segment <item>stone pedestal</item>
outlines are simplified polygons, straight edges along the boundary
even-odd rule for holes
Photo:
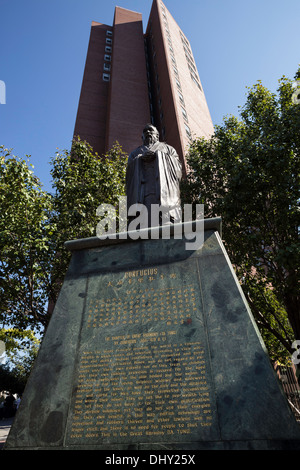
[[[118,235],[116,239],[101,241],[95,238],[66,243],[73,255],[60,295],[6,444],[5,449],[67,449],[146,450],[249,449],[300,449],[300,429],[293,416],[270,363],[263,343],[220,238],[221,219],[209,219],[193,225],[198,234],[204,229],[204,245],[194,250],[187,249],[189,238],[186,224],[181,224],[169,239],[150,237],[157,229],[147,230],[147,239],[134,239]]]

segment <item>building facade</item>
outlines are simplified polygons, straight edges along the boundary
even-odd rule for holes
[[[143,32],[142,14],[116,7],[113,26],[93,22],[92,26],[74,132],[74,136],[79,135],[82,140],[87,140],[96,152],[101,155],[108,151],[116,141],[120,143],[124,151],[128,153],[141,144],[142,131],[145,124],[151,122],[159,129],[161,139],[176,148],[185,169],[185,151],[192,137],[209,137],[213,132],[213,125],[189,41],[161,0],[153,0],[151,11],[146,31]]]

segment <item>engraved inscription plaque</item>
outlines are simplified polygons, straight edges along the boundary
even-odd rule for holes
[[[197,259],[123,272],[114,272],[89,276],[86,302],[77,357],[77,371],[67,429],[67,445],[80,445],[88,441],[92,444],[107,444],[166,441],[173,442],[192,442],[200,439],[211,440],[218,438],[214,392],[211,385],[207,332],[203,313],[197,263]]]

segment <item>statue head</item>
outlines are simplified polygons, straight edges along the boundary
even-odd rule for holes
[[[159,140],[159,133],[155,126],[151,124],[147,124],[143,130],[143,134],[142,137],[144,145],[151,145],[155,143]]]

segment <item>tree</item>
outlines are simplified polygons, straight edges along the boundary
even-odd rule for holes
[[[117,205],[118,196],[125,193],[125,177],[127,157],[117,142],[108,154],[101,158],[93,153],[89,145],[77,139],[73,143],[71,152],[58,153],[52,160],[53,195],[43,191],[40,181],[34,174],[28,158],[24,160],[18,158],[2,146],[0,156],[0,247],[1,251],[0,270],[0,333],[0,340],[4,341],[11,360],[21,348],[32,348],[36,347],[34,331],[42,336],[51,316],[52,310],[51,306],[56,300],[70,260],[70,254],[63,245],[68,240],[94,236],[97,224],[96,208],[103,202]],[[19,367],[16,359],[13,366]]]
[[[284,77],[279,80],[278,94],[271,93],[259,82],[249,89],[246,102],[240,111],[240,120],[232,116],[224,118],[222,126],[216,126],[214,135],[208,140],[202,138],[194,140],[189,149],[188,162],[190,170],[182,192],[184,201],[205,204],[205,217],[222,216],[224,242],[250,306],[267,344],[272,358],[293,352],[292,345],[294,338],[300,338],[299,271],[299,198],[300,106],[292,102],[293,89],[291,80]]]
[[[0,266],[0,320],[7,325],[13,325],[17,330],[32,329],[45,326],[48,320],[46,307],[47,301],[47,291],[49,287],[49,273],[48,246],[49,234],[48,213],[51,208],[51,196],[44,191],[38,178],[34,175],[28,160],[26,161],[13,156],[10,150],[6,149],[2,146],[0,150],[0,205],[1,209],[0,224],[0,249],[1,253]]]
[[[28,158],[24,160],[13,156],[11,151],[1,146],[0,151],[0,249],[1,253],[0,264],[0,339],[5,344],[6,356],[10,363],[9,377],[17,377],[23,383],[36,354],[39,343],[36,334],[42,332],[48,320],[47,305],[48,301],[47,294],[50,285],[48,251],[49,227],[47,214],[51,207],[51,196],[44,191],[39,180],[34,174]]]
[[[52,268],[51,272],[52,278],[52,285],[55,287],[51,293],[51,299],[55,303],[59,291],[70,260],[70,254],[64,246],[65,241],[95,236],[99,218],[96,214],[97,207],[103,203],[118,206],[118,197],[125,194],[125,181],[127,156],[117,142],[108,153],[100,158],[98,154],[94,154],[89,144],[77,138],[73,142],[71,152],[58,153],[52,161],[52,168],[51,173],[55,192],[52,199],[53,209],[50,219],[55,235],[52,239],[50,251],[52,255]]]
[[[0,341],[4,341],[5,345],[5,351],[6,359],[4,363],[0,364],[0,391],[6,390],[7,391],[11,390],[14,393],[22,394],[24,389],[39,348],[40,342],[31,329],[22,331],[15,328],[2,328],[0,331]]]

